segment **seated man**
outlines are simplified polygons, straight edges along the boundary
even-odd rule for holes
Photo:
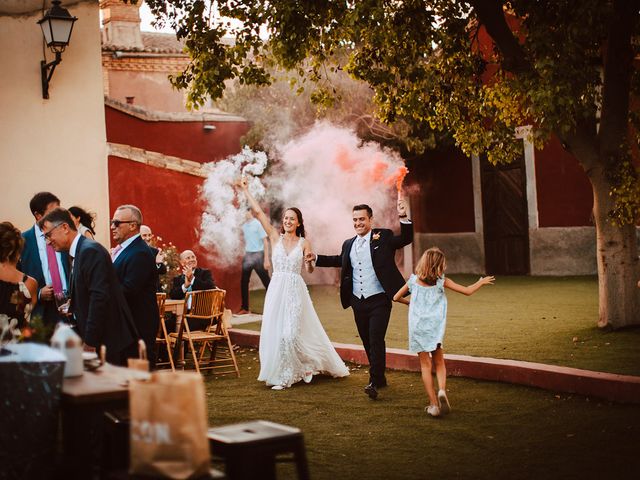
[[[172,299],[184,299],[187,291],[191,291],[206,290],[215,288],[215,284],[211,272],[208,270],[197,267],[197,259],[194,253],[190,250],[185,250],[180,255],[180,262],[183,274],[174,277],[172,287],[169,297]]]
[[[190,250],[185,250],[180,255],[180,262],[183,274],[174,277],[172,287],[169,296],[172,299],[184,299],[187,291],[193,291],[206,290],[216,288],[211,272],[207,269],[197,268],[197,259],[194,253]],[[191,330],[196,330],[208,327],[201,321],[192,321],[188,323]],[[167,328],[175,331],[175,318],[171,318],[167,323]],[[190,305],[185,305],[185,314],[189,311]]]

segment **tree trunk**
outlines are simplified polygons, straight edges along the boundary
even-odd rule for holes
[[[598,326],[616,329],[640,324],[640,290],[637,285],[640,278],[640,263],[638,257],[638,251],[635,225],[627,225],[620,227],[611,223],[607,213],[614,207],[614,200],[610,195],[611,186],[605,175],[604,169],[600,166],[590,170],[589,177],[592,184],[594,197],[594,213],[597,236],[597,262],[599,286],[599,313]]]

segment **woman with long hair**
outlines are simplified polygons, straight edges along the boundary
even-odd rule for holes
[[[77,206],[73,206],[68,209],[77,229],[81,234],[93,240],[95,236],[95,223],[94,214],[90,213],[86,211],[82,208]]]
[[[249,192],[247,181],[244,177],[241,182],[242,189],[249,204],[271,240],[273,273],[265,298],[259,348],[261,369],[258,380],[263,381],[274,390],[282,390],[301,380],[309,383],[314,375],[322,373],[335,377],[343,377],[349,375],[348,369],[335,350],[322,326],[311,301],[308,290],[301,273],[303,262],[308,272],[313,272],[312,263],[303,261],[305,254],[312,251],[309,240],[305,238],[305,231],[302,213],[295,207],[287,208],[284,212],[280,229],[273,226],[259,205]]]
[[[16,266],[25,243],[20,231],[9,222],[0,222],[0,314],[4,314],[10,319],[17,319],[19,327],[23,327],[29,320],[31,309],[36,302],[38,285],[35,279],[18,270]]]

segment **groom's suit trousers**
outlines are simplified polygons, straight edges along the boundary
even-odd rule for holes
[[[369,371],[370,375],[369,381],[377,387],[381,387],[386,385],[385,371],[386,365],[386,351],[385,336],[389,321],[392,306],[390,301],[385,293],[380,293],[367,298],[359,298],[352,296],[351,303],[359,335],[361,339],[366,352],[370,367]]]

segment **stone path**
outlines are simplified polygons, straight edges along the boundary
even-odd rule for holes
[[[262,314],[251,313],[250,314],[242,315],[233,314],[231,321],[232,326],[240,325],[254,322],[262,320]]]

